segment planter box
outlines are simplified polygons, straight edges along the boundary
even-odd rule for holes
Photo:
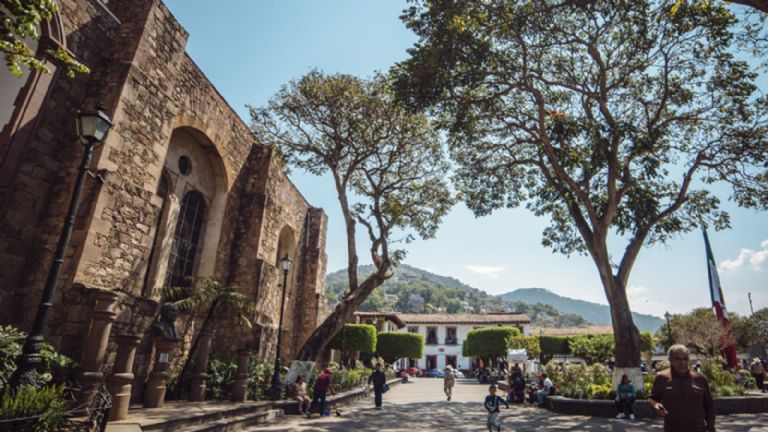
[[[610,400],[584,400],[565,398],[561,396],[552,396],[547,398],[545,404],[548,409],[562,414],[581,415],[604,417],[613,417],[618,413],[614,401]],[[768,396],[740,396],[738,397],[723,397],[715,399],[715,410],[717,415],[724,415],[742,413],[755,413],[768,412]],[[638,400],[634,405],[634,410],[637,417],[658,417],[651,408],[648,400]]]

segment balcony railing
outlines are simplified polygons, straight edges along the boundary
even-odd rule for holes
[[[456,345],[458,344],[458,340],[455,338],[450,338],[446,337],[445,340],[445,345]]]

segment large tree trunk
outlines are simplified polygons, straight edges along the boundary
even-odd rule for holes
[[[592,251],[592,256],[597,266],[604,289],[610,308],[615,346],[615,360],[612,380],[614,389],[618,384],[623,374],[627,374],[632,382],[641,389],[643,378],[640,368],[641,357],[640,344],[640,333],[634,323],[627,296],[625,285],[620,278],[613,274],[609,256],[604,248],[599,251]]]
[[[382,284],[387,278],[391,265],[387,260],[378,269],[360,284],[357,289],[349,293],[327,318],[317,327],[304,344],[296,356],[296,360],[309,361],[317,361],[331,339],[337,332],[343,328],[344,324],[350,321],[354,313],[372,292],[376,288]]]

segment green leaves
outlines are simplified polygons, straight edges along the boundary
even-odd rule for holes
[[[221,316],[234,316],[240,325],[247,328],[251,328],[253,320],[257,312],[253,301],[248,297],[240,292],[238,286],[224,286],[212,279],[201,277],[191,277],[192,287],[170,287],[166,289],[166,298],[174,302],[180,311],[186,311],[200,316],[208,314],[214,318]],[[213,307],[217,313],[213,314]]]
[[[487,327],[470,331],[467,335],[466,340],[466,351],[470,356],[479,357],[487,357],[506,356],[507,350],[507,340],[511,337],[517,337],[521,336],[520,330],[515,327]]]
[[[372,353],[376,351],[377,342],[376,329],[373,325],[363,324],[345,324],[343,328],[332,338],[328,345],[329,347],[347,352],[358,351],[356,352]]]
[[[30,386],[22,386],[14,392],[5,391],[2,396],[2,401],[0,405],[0,420],[7,420],[34,417],[34,425],[30,430],[37,432],[58,430],[57,426],[61,423],[66,410],[67,400],[64,395],[64,386],[46,386],[42,387]]]
[[[0,0],[0,6],[3,10],[3,15],[0,21],[0,51],[4,56],[6,66],[11,73],[18,77],[22,77],[22,66],[37,71],[46,73],[50,72],[44,62],[35,56],[35,52],[27,44],[28,39],[38,40],[40,36],[39,30],[43,22],[52,19],[54,13],[58,12],[56,4],[51,0]],[[90,69],[75,60],[71,53],[60,47],[55,50],[49,49],[44,50],[45,56],[49,59],[60,63],[64,68],[68,77],[72,78],[77,73],[90,73]]]
[[[416,359],[423,357],[424,337],[422,334],[413,333],[391,332],[378,332],[377,337],[376,351],[378,355],[385,359],[389,364],[399,358]]]

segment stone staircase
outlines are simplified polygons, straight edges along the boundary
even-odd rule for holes
[[[243,403],[239,404],[174,402],[166,404],[164,408],[132,410],[126,420],[108,423],[106,432],[171,432],[230,432],[239,431],[249,426],[272,421],[283,417],[284,413],[283,409],[273,409],[271,403],[263,402]]]

